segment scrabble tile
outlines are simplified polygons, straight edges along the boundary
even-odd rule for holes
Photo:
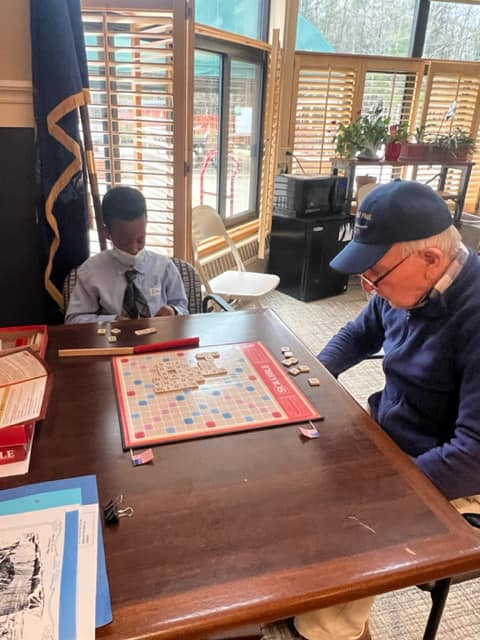
[[[106,333],[106,329],[104,328],[98,328],[97,330],[97,334],[100,335],[105,335]]]
[[[320,382],[318,378],[312,377],[314,378],[308,378],[308,384],[313,387],[318,386],[320,386]]]
[[[295,367],[292,367],[292,368],[288,370],[288,373],[293,376],[296,376],[300,374],[301,373],[299,369]]]
[[[289,351],[284,351],[286,352],[283,352],[285,358],[289,358],[294,357],[294,356],[293,352]]]
[[[306,373],[310,372],[310,367],[306,365],[299,365],[298,369],[299,368],[301,372],[302,373]]]
[[[153,327],[148,327],[150,328],[139,329],[134,332],[136,336],[147,335],[152,334],[157,332],[157,329]]]
[[[116,335],[120,334],[121,333],[121,329],[119,328],[112,328],[110,332],[111,334]]]
[[[284,347],[281,347],[281,352],[283,353],[288,352],[290,351],[290,347],[286,346],[282,346]]]
[[[113,343],[117,341],[117,337],[114,335],[110,335],[111,336],[108,336],[107,340],[109,341],[107,342]]]

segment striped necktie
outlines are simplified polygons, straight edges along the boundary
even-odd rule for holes
[[[139,318],[147,318],[151,316],[147,301],[142,293],[135,284],[135,279],[138,272],[134,269],[125,272],[125,277],[127,282],[123,302],[123,310],[122,314],[127,316],[132,319]]]

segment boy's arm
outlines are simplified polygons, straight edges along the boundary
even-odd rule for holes
[[[356,319],[344,326],[327,344],[317,356],[320,361],[335,377],[381,349],[384,339],[384,331],[382,319],[381,306],[384,302],[377,296],[373,296],[367,306]]]
[[[114,314],[99,314],[99,301],[92,287],[84,279],[83,275],[80,270],[77,274],[77,279],[71,295],[65,317],[65,324],[96,322],[104,322],[116,320],[117,316]]]

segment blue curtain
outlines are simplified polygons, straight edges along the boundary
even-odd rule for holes
[[[46,251],[45,286],[49,294],[59,307],[63,308],[62,288],[63,280],[69,271],[83,262],[88,256],[88,214],[85,164],[79,133],[79,121],[78,108],[88,103],[88,74],[81,13],[80,0],[31,0],[32,71],[34,92],[34,106],[37,132],[39,199],[38,216]]]

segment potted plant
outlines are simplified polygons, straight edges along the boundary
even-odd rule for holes
[[[426,135],[426,125],[416,129],[415,144],[407,142],[402,143],[402,148],[399,160],[420,161],[426,161],[432,163],[442,163],[454,161],[465,161],[470,160],[475,148],[475,140],[470,134],[458,127],[448,133],[442,133],[442,129],[447,121],[452,120],[456,114],[457,104],[454,100],[443,115],[439,127],[435,134]]]
[[[400,123],[390,125],[385,150],[385,160],[390,161],[394,161],[399,158],[402,148],[402,142],[407,142],[409,134],[408,129],[408,125],[405,121]]]
[[[464,161],[470,160],[475,149],[475,139],[457,126],[454,131],[448,134],[437,135],[435,141],[435,145],[439,150],[436,156],[443,161],[453,160]]]
[[[334,139],[336,143],[336,152],[340,157],[350,159],[355,158],[367,160],[374,160],[378,161],[381,147],[386,143],[388,135],[389,118],[382,117],[375,114],[361,116],[355,121],[347,125],[340,123],[338,127],[338,131]]]
[[[336,152],[339,157],[347,159],[353,159],[362,147],[364,138],[362,120],[360,117],[359,119],[348,124],[338,123],[338,129],[333,141],[336,143]]]
[[[390,118],[378,116],[372,116],[363,116],[363,131],[364,135],[363,146],[359,151],[358,158],[365,160],[379,160],[382,146],[385,145],[388,139],[389,132]]]
[[[425,142],[426,125],[421,126],[416,128],[415,133],[411,136],[407,135],[407,139],[401,142],[401,151],[398,159],[404,161],[428,161],[430,143]],[[408,139],[409,137],[413,139],[410,142]]]

